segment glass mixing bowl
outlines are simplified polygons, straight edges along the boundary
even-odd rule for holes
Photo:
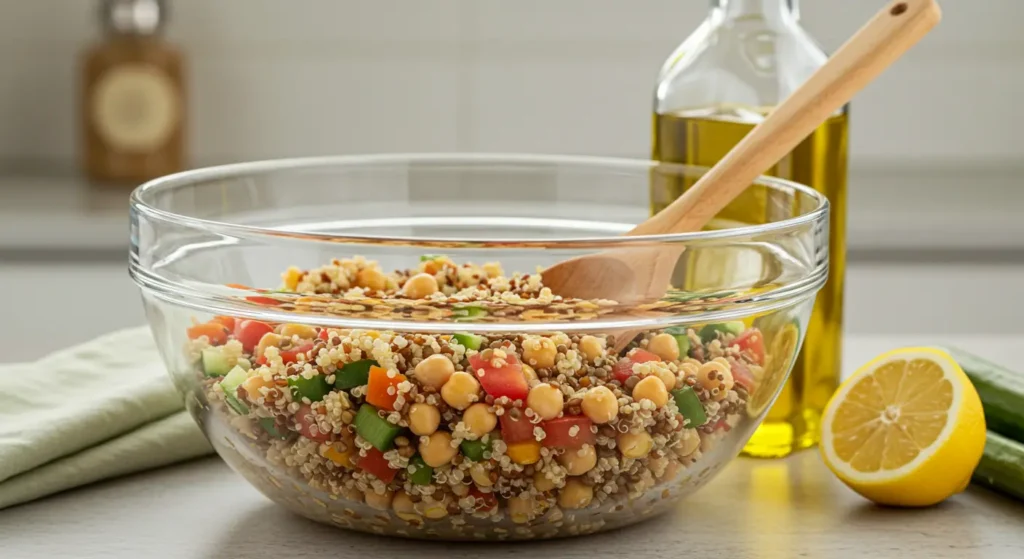
[[[130,273],[140,287],[149,323],[171,376],[195,419],[222,459],[271,499],[312,520],[379,534],[448,539],[530,539],[582,534],[623,526],[665,511],[709,480],[739,453],[787,379],[817,291],[827,278],[828,202],[820,194],[792,182],[762,178],[704,232],[653,237],[619,236],[649,215],[648,189],[662,180],[691,184],[704,170],[657,162],[579,157],[493,155],[384,155],[266,161],[195,170],[153,180],[132,193]],[[566,259],[611,250],[676,249],[683,246],[671,285],[662,297],[626,301],[564,299],[543,286],[539,270]]]

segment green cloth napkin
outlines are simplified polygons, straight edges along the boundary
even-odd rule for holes
[[[48,356],[33,363],[0,364],[0,509],[87,484],[210,454],[213,450],[188,413],[166,372],[148,328],[144,327],[116,332]]]

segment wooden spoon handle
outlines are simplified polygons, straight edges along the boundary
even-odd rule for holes
[[[935,0],[897,0],[886,6],[835,52],[819,70],[779,105],[720,161],[677,200],[654,216],[630,231],[630,235],[676,233],[700,230],[759,176],[780,160],[861,90],[930,31],[941,20],[941,11]]]

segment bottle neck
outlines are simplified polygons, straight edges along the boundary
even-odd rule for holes
[[[711,0],[711,8],[726,19],[736,19],[742,17],[757,17],[769,20],[777,20],[794,21],[799,18],[799,0]]]

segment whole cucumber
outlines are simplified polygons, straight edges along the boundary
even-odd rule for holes
[[[989,431],[987,435],[986,443],[981,461],[973,473],[972,482],[1024,501],[1024,445],[993,432]]]
[[[956,360],[976,388],[982,403],[988,431],[997,433],[1015,441],[1024,442],[1024,374],[1011,370],[954,347],[940,347]]]

